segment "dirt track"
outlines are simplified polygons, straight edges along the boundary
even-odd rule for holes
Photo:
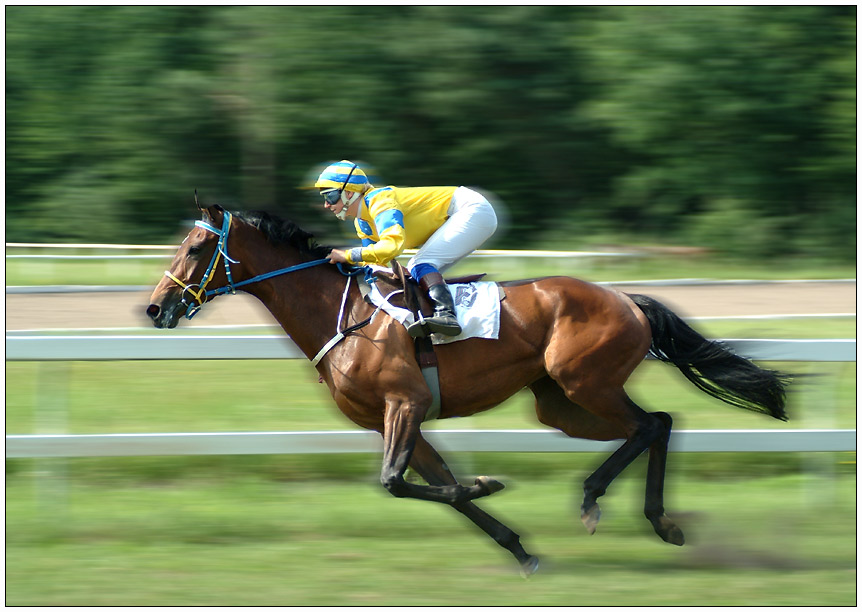
[[[659,299],[683,316],[721,316],[746,315],[856,313],[856,283],[817,282],[813,283],[775,283],[696,286],[623,286],[619,288],[628,293],[642,293]],[[11,294],[6,296],[6,330],[32,329],[120,327],[150,327],[144,311],[149,302],[149,292],[115,292],[79,294]],[[273,324],[273,319],[259,302],[247,295],[223,296],[207,306],[191,321],[182,321],[181,327],[250,324]]]

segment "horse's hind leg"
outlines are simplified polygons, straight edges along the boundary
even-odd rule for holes
[[[451,504],[455,509],[469,519],[487,534],[502,547],[508,550],[520,563],[522,572],[526,577],[535,572],[538,566],[538,559],[525,551],[521,545],[519,535],[471,502],[467,501]],[[435,449],[420,435],[418,439],[409,465],[432,486],[458,485],[457,481]]]
[[[604,494],[610,483],[635,459],[648,448],[650,449],[650,464],[648,468],[647,491],[645,502],[645,512],[660,537],[669,542],[681,545],[683,541],[682,532],[664,515],[663,502],[663,487],[667,448],[670,430],[667,420],[662,416],[646,413],[623,394],[625,404],[629,407],[626,442],[607,459],[584,483],[584,501],[582,507],[582,520],[589,531],[593,534],[600,515],[597,498]]]
[[[644,514],[652,524],[657,534],[665,541],[680,546],[684,544],[684,537],[682,532],[665,514],[663,502],[663,495],[668,443],[672,426],[672,418],[668,413],[656,412],[649,415],[661,421],[664,427],[663,433],[654,441],[649,450],[649,459],[647,475]]]
[[[625,430],[615,423],[599,416],[568,399],[562,388],[551,377],[545,377],[533,383],[530,387],[536,398],[536,410],[538,419],[545,424],[558,429],[570,437],[606,441],[625,438],[627,434]],[[585,481],[585,493],[581,518],[590,533],[594,533],[601,513],[595,500],[604,493],[608,483],[620,472],[616,472],[597,489],[596,473]]]
[[[666,541],[679,545],[683,543],[682,532],[664,515],[663,500],[663,489],[668,441],[672,422],[670,416],[664,413],[645,413],[623,393],[608,401],[618,406],[617,414],[625,417],[611,420],[588,410],[570,400],[560,386],[552,378],[546,377],[531,385],[536,401],[537,416],[541,422],[561,430],[571,437],[599,440],[611,440],[625,438],[626,442],[594,473],[584,482],[584,498],[581,518],[590,533],[594,532],[601,514],[596,499],[604,494],[611,481],[646,448],[650,450],[644,511],[659,536]]]

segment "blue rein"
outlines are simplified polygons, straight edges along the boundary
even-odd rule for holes
[[[233,283],[230,263],[236,264],[240,262],[229,257],[227,251],[227,240],[230,228],[232,214],[224,210],[224,220],[221,230],[203,221],[195,221],[196,226],[216,234],[219,238],[217,247],[199,285],[187,285],[168,271],[164,274],[180,285],[183,289],[182,303],[187,305],[186,318],[191,319],[210,298],[229,293],[234,294],[238,288],[277,276],[312,267],[330,262],[328,258],[319,259],[258,275],[249,279]],[[220,256],[224,258],[224,263],[228,285],[215,289],[206,290],[206,286],[211,278]],[[363,272],[364,268],[356,268],[345,270],[339,262],[337,266],[341,273],[347,276],[353,276]],[[190,303],[186,301],[186,293],[190,294],[195,300]],[[192,288],[198,286],[197,292]]]
[[[249,279],[236,283],[232,283],[229,275],[229,285],[215,289],[206,291],[205,296],[209,298],[229,293],[234,293],[237,288],[277,276],[304,269],[330,262],[327,258],[311,261],[255,276]],[[228,261],[225,256],[225,268],[229,269]],[[239,263],[236,260],[232,263]]]

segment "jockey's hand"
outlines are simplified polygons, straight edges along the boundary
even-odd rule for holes
[[[346,257],[346,253],[344,250],[336,249],[332,249],[328,256],[329,261],[331,264],[344,263],[349,263]]]

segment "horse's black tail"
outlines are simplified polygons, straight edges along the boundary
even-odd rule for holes
[[[760,368],[751,361],[736,354],[720,343],[706,339],[693,329],[667,307],[652,298],[641,295],[628,295],[645,314],[652,328],[652,343],[649,352],[661,361],[674,365],[697,387],[716,398],[736,407],[763,413],[784,421],[788,418],[785,412],[785,385],[789,382],[789,378],[777,372]]]

